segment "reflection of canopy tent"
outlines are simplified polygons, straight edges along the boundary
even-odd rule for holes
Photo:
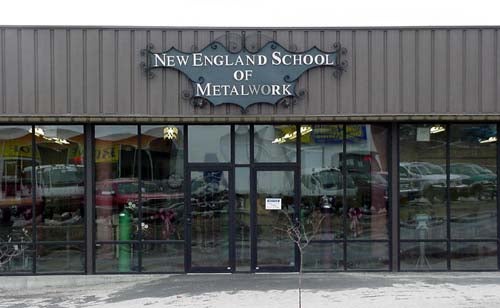
[[[255,146],[255,158],[260,161],[267,160],[265,157],[271,157],[270,161],[277,157],[285,157],[286,161],[281,162],[288,162],[295,161],[290,155],[296,155],[296,138],[284,140],[284,142],[274,143],[277,139],[287,135],[293,134],[296,130],[294,125],[281,125],[276,126],[272,125],[255,125],[255,132],[254,140]]]

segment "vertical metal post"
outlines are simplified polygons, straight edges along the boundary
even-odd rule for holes
[[[446,199],[445,204],[446,208],[446,212],[447,244],[447,271],[451,270],[451,228],[450,223],[451,215],[450,188],[449,190],[450,184],[450,151],[451,135],[450,128],[451,128],[450,124],[445,124],[446,130],[446,187],[445,191]]]
[[[95,236],[94,219],[95,215],[94,210],[94,165],[94,126],[90,124],[86,124],[84,127],[85,143],[84,147],[85,177],[84,181],[85,185],[85,249],[86,253],[85,262],[85,270],[86,274],[93,274],[95,271]]]
[[[191,213],[190,194],[191,184],[190,173],[188,169],[188,157],[189,153],[188,144],[188,125],[183,125],[183,148],[184,158],[183,156],[184,164],[184,181],[183,185],[184,197],[184,258],[184,271],[187,273],[190,269],[191,257],[190,255],[191,251],[190,246],[191,248]]]
[[[229,252],[229,260],[230,272],[236,272],[236,247],[235,243],[236,223],[236,217],[235,213],[236,209],[236,186],[235,180],[236,182],[235,174],[236,176],[235,167],[235,125],[231,125],[230,132],[230,160],[231,166],[228,173],[229,179],[229,223],[228,221],[229,231],[229,246],[228,244]]]
[[[497,141],[496,150],[496,187],[495,198],[497,207],[497,211],[496,215],[497,219],[497,269],[500,269],[500,215],[499,217],[500,209],[500,202],[499,197],[500,185],[498,177],[500,173],[500,142]],[[498,141],[498,131],[499,125],[500,124],[496,123],[496,133],[495,137],[496,137]]]
[[[35,125],[31,125],[31,140],[32,154],[31,161],[32,159],[31,180],[32,206],[32,229],[33,257],[32,272],[36,274],[37,252],[37,227],[36,218],[38,215],[36,204],[37,196],[37,192],[36,171],[37,173],[36,166],[37,166],[36,161],[36,152],[35,129]]]
[[[250,229],[251,263],[251,272],[257,272],[257,222],[256,204],[257,200],[256,193],[256,174],[254,160],[254,125],[250,125],[250,135],[249,139],[250,141]]]
[[[301,125],[296,125],[297,136],[296,143],[296,162],[294,170],[295,170],[294,175],[294,193],[295,211],[294,209],[295,217],[295,222],[302,226],[301,205],[301,135]],[[302,263],[300,254],[297,244],[295,250],[295,267],[296,271],[301,271],[300,264]]]
[[[397,123],[392,123],[391,126],[390,136],[391,140],[389,147],[390,147],[389,181],[390,185],[390,197],[391,229],[391,255],[392,271],[399,271],[399,197],[399,128]]]
[[[348,267],[347,258],[347,240],[348,236],[347,217],[347,177],[348,175],[347,171],[346,154],[347,150],[346,139],[346,133],[347,125],[343,123],[342,128],[342,161],[341,169],[342,171],[342,188],[343,192],[342,197],[342,204],[343,206],[342,211],[343,233],[344,234],[343,239],[343,253],[344,267],[344,271],[347,271]]]
[[[137,241],[138,239],[137,249],[138,247],[137,256],[137,272],[142,272],[142,257],[143,235],[142,224],[143,220],[142,209],[143,202],[142,197],[142,177],[143,179],[142,172],[142,138],[141,140],[142,130],[141,125],[138,125],[137,130],[138,135],[137,142],[138,156],[138,162],[137,166],[138,170],[137,172],[138,180],[138,199],[137,203],[138,209],[138,236]],[[131,242],[132,247],[135,245]]]

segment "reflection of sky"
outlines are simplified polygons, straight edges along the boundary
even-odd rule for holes
[[[229,143],[230,125],[213,125],[207,126],[197,125],[197,126],[188,126],[189,156],[189,160],[192,162],[206,162],[208,158],[211,163],[215,159],[219,162],[228,162],[230,151]]]
[[[95,126],[95,138],[103,140],[112,141],[125,139],[134,136],[138,135],[138,126],[134,125],[107,125],[103,126],[97,125],[99,126]]]
[[[47,137],[57,137],[63,139],[69,139],[75,136],[81,135],[83,132],[83,125],[45,125],[43,126],[36,126],[36,128],[41,128],[44,132]],[[29,130],[31,130],[31,126],[0,126],[0,139],[6,140],[15,139],[22,137],[29,134]]]
[[[0,129],[0,139],[7,140],[12,139],[16,139],[26,135],[29,134],[28,130],[32,127],[30,126],[1,126]]]

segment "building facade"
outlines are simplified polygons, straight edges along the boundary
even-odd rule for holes
[[[301,256],[286,230],[297,223],[313,237],[302,258],[304,271],[499,271],[498,160],[497,126],[500,120],[499,86],[500,80],[499,27],[253,29],[53,27],[0,27],[0,275],[67,273],[156,273],[297,271]]]

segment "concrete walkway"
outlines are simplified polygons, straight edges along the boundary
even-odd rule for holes
[[[0,277],[0,307],[161,307],[236,307],[240,308],[261,307],[283,308],[297,307],[297,294],[298,274],[215,274],[213,275],[131,275],[109,276],[48,276],[26,277]],[[493,273],[422,273],[416,274],[398,273],[394,274],[370,273],[336,273],[304,274],[303,307],[399,307],[500,307],[500,272]]]

